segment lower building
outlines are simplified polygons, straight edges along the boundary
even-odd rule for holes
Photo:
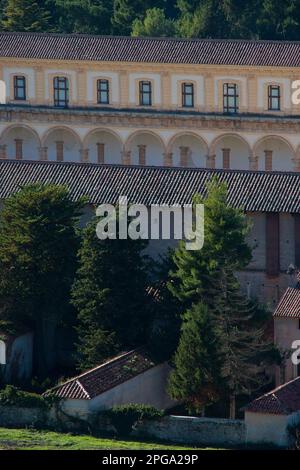
[[[0,200],[4,200],[23,185],[35,182],[61,184],[69,186],[71,197],[75,199],[85,195],[89,201],[82,219],[83,224],[95,213],[95,207],[102,203],[116,204],[121,196],[126,196],[129,202],[150,206],[154,204],[180,205],[191,204],[194,193],[204,194],[207,182],[213,177],[225,182],[228,188],[228,201],[234,206],[243,209],[251,222],[252,227],[249,236],[249,243],[253,250],[253,257],[246,269],[239,273],[242,288],[250,296],[255,296],[268,303],[273,311],[287,287],[291,285],[292,277],[288,272],[291,265],[300,267],[300,201],[299,197],[300,173],[243,171],[239,170],[221,170],[188,168],[184,170],[177,168],[151,167],[53,162],[42,162],[8,160],[0,162]],[[174,247],[175,240],[150,240],[148,251],[153,257],[165,250],[171,243]]]
[[[166,363],[157,363],[143,348],[121,354],[90,370],[48,391],[45,395],[52,395],[63,399],[62,410],[71,415],[85,419],[91,414],[104,409],[109,409],[114,406],[132,403],[150,405],[163,410],[173,407],[176,403],[168,395],[166,390],[167,380],[171,367]]]
[[[286,448],[290,445],[290,440],[288,430],[290,426],[300,423],[300,377],[299,377],[269,392],[250,403],[245,409],[246,439],[247,444],[262,445],[271,444],[277,446]]]

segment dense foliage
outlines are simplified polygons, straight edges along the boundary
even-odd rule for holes
[[[148,405],[138,404],[124,404],[126,405],[115,406],[103,413],[107,416],[115,428],[119,437],[127,437],[131,432],[136,424],[141,421],[147,419],[147,420],[156,419],[163,416],[163,412],[153,407]]]
[[[71,201],[68,191],[64,186],[42,185],[38,183],[26,186],[6,200],[0,214],[0,322],[2,329],[9,333],[11,328],[23,331],[30,330],[34,331],[34,356],[36,372],[39,377],[46,377],[50,366],[48,359],[51,354],[55,353],[56,346],[56,328],[63,323],[71,321],[72,313],[69,302],[70,291],[76,267],[76,254],[78,247],[78,239],[76,228],[82,205],[82,201],[76,202]]]
[[[170,291],[181,301],[184,310],[182,330],[179,345],[175,355],[175,369],[171,376],[169,387],[171,395],[177,399],[185,399],[190,406],[198,411],[204,406],[213,402],[222,397],[230,402],[230,417],[235,418],[235,396],[242,394],[250,394],[261,387],[267,380],[265,373],[266,364],[276,359],[276,352],[266,339],[264,333],[268,316],[265,310],[241,292],[240,285],[235,273],[245,268],[251,258],[251,251],[246,238],[249,228],[246,217],[241,210],[234,208],[227,203],[227,190],[225,185],[213,180],[208,186],[207,197],[203,200],[205,207],[204,245],[201,251],[187,251],[181,241],[174,255],[175,268],[171,273],[173,282],[169,284]],[[197,197],[195,202],[201,202],[201,198]]]
[[[246,38],[259,39],[298,40],[300,30],[300,0],[284,0],[277,2],[270,0],[180,0],[174,1],[166,0],[13,0],[0,0],[0,15],[1,29],[5,31],[42,31],[70,33],[107,34],[125,35],[195,37],[208,38]]]
[[[88,225],[84,231],[82,245],[79,252],[79,266],[72,292],[72,301],[78,313],[78,330],[79,342],[78,346],[79,362],[82,368],[93,367],[108,357],[119,352],[145,343],[149,327],[151,323],[151,310],[147,308],[149,299],[146,294],[146,289],[149,281],[148,276],[148,259],[143,252],[146,246],[145,240],[117,239],[99,240],[96,233],[96,226],[99,219],[94,219]]]
[[[11,385],[7,385],[4,389],[0,390],[0,405],[10,406],[14,406],[30,408],[41,408],[46,409],[50,406],[53,401],[53,398],[45,398],[38,394],[26,391],[21,390],[18,388]]]

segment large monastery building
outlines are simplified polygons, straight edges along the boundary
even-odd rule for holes
[[[253,259],[246,273],[241,274],[244,287],[276,304],[291,279],[287,272],[290,265],[300,266],[300,162],[300,105],[292,102],[292,83],[300,78],[300,42],[211,40],[155,39],[100,36],[23,33],[0,33],[0,158],[2,171],[13,172],[14,185],[31,180],[36,170],[54,180],[68,174],[69,184],[80,186],[74,175],[84,172],[82,166],[97,163],[106,167],[119,165],[145,167],[145,172],[115,171],[113,179],[107,181],[107,195],[113,188],[117,196],[116,178],[130,179],[129,192],[134,186],[136,203],[151,186],[151,197],[159,193],[156,202],[167,202],[152,181],[156,181],[170,192],[175,181],[178,186],[177,199],[182,191],[190,191],[189,180],[194,191],[200,190],[196,183],[215,171],[229,181],[236,205],[242,205],[253,223],[251,242],[255,248]],[[92,196],[99,186],[93,179],[93,169],[88,169],[91,175],[86,190]],[[34,164],[22,164],[21,160],[41,161],[35,171]],[[10,192],[9,174],[5,175],[7,187],[0,190]],[[18,165],[4,165],[5,160],[18,160]],[[250,196],[259,203],[252,205],[247,202]],[[142,175],[143,188],[136,183]],[[186,168],[186,172],[179,172],[178,168]],[[75,171],[76,163],[81,169]]]

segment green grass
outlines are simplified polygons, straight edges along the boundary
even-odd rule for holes
[[[125,449],[134,450],[170,450],[193,449],[192,447],[188,447],[177,445],[160,444],[151,442],[143,442],[127,440],[125,441],[110,439],[98,438],[85,435],[75,435],[46,431],[41,431],[29,429],[14,429],[0,428],[0,450],[87,450],[121,450]]]

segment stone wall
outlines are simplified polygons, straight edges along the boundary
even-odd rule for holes
[[[146,438],[190,445],[198,445],[234,447],[245,445],[245,423],[241,420],[233,420],[209,418],[202,418],[174,416],[167,416],[158,420],[145,422],[137,426],[136,430],[133,431],[133,436],[139,438]],[[87,419],[75,418],[55,409],[54,407],[50,410],[44,410],[37,408],[29,408],[9,406],[0,406],[0,427],[14,427],[18,428],[27,427],[49,428],[61,431],[68,431],[89,432],[91,429]],[[94,422],[93,430],[105,434],[112,434],[114,431],[112,426],[108,423],[106,419],[100,417]],[[93,417],[91,414],[89,422],[93,422]]]
[[[215,446],[235,447],[244,445],[246,432],[244,420],[234,420],[214,418],[201,418],[182,416],[168,416],[158,420],[146,422],[139,426],[135,432],[136,436],[140,437],[144,436],[151,439],[155,439],[184,444]]]

